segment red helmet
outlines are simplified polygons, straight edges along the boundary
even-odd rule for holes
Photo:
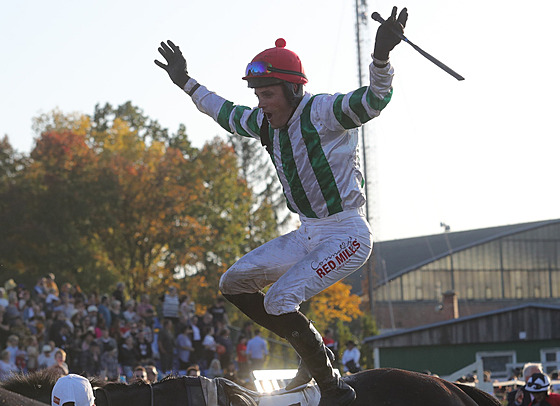
[[[285,50],[286,42],[283,38],[278,38],[275,43],[275,48],[266,49],[253,58],[252,62],[248,64],[245,75],[242,79],[249,81],[249,87],[253,87],[267,86],[275,82],[279,83],[282,81],[298,84],[306,84],[308,81],[303,69],[302,63],[296,53],[286,49]]]

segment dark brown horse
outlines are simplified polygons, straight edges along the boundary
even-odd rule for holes
[[[286,406],[299,403],[303,406],[317,406],[319,393],[316,387],[309,387],[305,392],[274,395],[261,395],[241,387],[223,378],[208,379],[191,377],[169,377],[153,385],[138,383],[129,385],[117,383],[105,383],[92,379],[97,406],[220,406],[254,406],[259,405]],[[343,378],[357,392],[357,397],[352,406],[484,406],[501,406],[500,402],[495,398],[476,388],[446,381],[439,378],[418,373],[396,369],[377,369],[363,371]],[[37,388],[37,382],[32,375],[5,382],[4,388],[50,404],[50,391],[54,385],[56,379],[42,377],[41,388]],[[292,399],[299,396],[298,401]]]

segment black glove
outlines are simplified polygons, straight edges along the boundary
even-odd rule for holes
[[[167,65],[157,60],[154,60],[155,64],[165,70],[168,74],[173,82],[182,89],[183,89],[189,78],[187,71],[186,61],[181,52],[179,47],[175,45],[172,41],[168,40],[167,44],[162,41],[158,49],[159,53],[165,58]]]
[[[407,9],[403,8],[399,14],[398,18],[396,17],[397,7],[393,7],[391,16],[379,27],[377,31],[374,52],[374,58],[384,61],[389,59],[389,53],[401,40],[395,32],[403,33],[408,18]]]

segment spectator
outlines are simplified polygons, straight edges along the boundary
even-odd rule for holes
[[[131,299],[125,303],[125,309],[122,315],[126,322],[132,322],[136,323],[138,321],[138,317],[136,312],[135,309],[136,304],[134,300]]]
[[[355,373],[361,370],[359,363],[361,354],[354,341],[350,340],[346,344],[347,348],[343,351],[342,359],[343,371],[346,373]]]
[[[48,292],[53,294],[58,297],[59,295],[59,289],[57,284],[55,281],[55,277],[54,273],[50,273],[46,275],[45,280],[45,287],[47,291]]]
[[[195,314],[195,302],[190,299],[192,298],[188,295],[185,295],[181,297],[180,302],[180,313],[182,317],[185,321],[189,321]]]
[[[254,330],[253,332],[254,326],[254,322],[250,320],[245,322],[244,322],[241,333],[243,335],[249,340],[254,336]]]
[[[16,356],[19,349],[19,344],[20,338],[16,335],[13,334],[8,337],[7,342],[7,347],[4,349],[7,350],[10,354],[10,363],[14,364],[15,366],[16,360]]]
[[[0,382],[5,381],[10,375],[19,371],[15,364],[10,360],[11,355],[8,350],[3,350],[0,355]]]
[[[87,314],[86,318],[89,320],[89,324],[92,326],[96,326],[98,322],[98,307],[92,304],[87,307]]]
[[[110,310],[110,315],[109,319],[111,320],[111,324],[108,325],[112,326],[119,322],[117,321],[121,319],[122,319],[121,303],[118,299],[113,299],[111,302],[109,310]]]
[[[102,333],[101,337],[97,340],[100,347],[101,353],[102,354],[107,351],[110,351],[118,347],[115,338],[111,337],[110,333],[108,328],[104,328],[103,330],[102,328]]]
[[[204,314],[198,321],[198,326],[204,337],[204,332],[210,327],[214,327],[213,318],[212,314],[207,311]]]
[[[11,326],[16,318],[21,316],[18,306],[18,301],[17,294],[14,290],[8,293],[8,305],[5,309],[5,314],[6,322]]]
[[[143,321],[150,326],[153,322],[153,318],[155,314],[154,306],[150,302],[150,296],[147,294],[142,294],[140,303],[137,306],[136,311],[141,320],[145,320]]]
[[[203,349],[203,356],[200,362],[200,367],[204,370],[208,368],[211,361],[215,358],[216,352],[216,342],[214,336],[214,328],[211,326],[206,326],[203,334],[203,339],[202,343]]]
[[[108,341],[105,347],[105,351],[101,354],[100,361],[100,377],[109,381],[113,382],[117,381],[119,375],[118,354],[118,350],[116,346],[112,341]]]
[[[529,406],[560,406],[560,395],[555,393],[550,393],[550,389],[551,383],[549,377],[543,373],[534,373],[526,382],[525,389],[531,396],[532,401]]]
[[[232,361],[234,350],[234,346],[232,341],[230,337],[230,330],[227,328],[223,328],[219,333],[217,337],[215,337],[217,346],[216,349],[217,355],[220,361],[221,365],[228,365]]]
[[[214,304],[207,310],[213,317],[214,328],[219,332],[222,328],[228,326],[229,322],[227,314],[227,311],[225,307],[225,299],[221,296],[216,299]]]
[[[187,368],[186,375],[186,376],[199,377],[200,375],[200,370],[199,366],[195,364],[196,365],[191,365],[191,366]]]
[[[220,361],[216,358],[212,359],[207,370],[205,371],[204,376],[210,379],[212,379],[218,377],[223,377],[224,373],[222,369]]]
[[[338,343],[334,338],[334,333],[332,329],[328,327],[325,331],[325,335],[323,337],[323,341],[326,347],[328,347],[333,353],[337,354],[338,350]]]
[[[45,300],[45,308],[47,316],[48,318],[53,311],[54,307],[58,305],[60,301],[60,300],[54,289],[50,288],[47,292],[48,292],[47,296]]]
[[[91,341],[88,347],[88,351],[82,351],[80,355],[79,371],[82,372],[88,376],[96,376],[100,375],[101,356],[99,344],[95,341]]]
[[[57,367],[64,371],[64,374],[68,374],[69,370],[68,366],[66,362],[66,353],[63,349],[59,349],[55,351],[54,355],[55,363],[52,367]]]
[[[98,306],[97,305],[98,311],[98,315],[102,316],[107,327],[111,325],[112,320],[111,317],[111,313],[109,307],[109,299],[108,295],[102,295],[101,300]]]
[[[65,323],[61,323],[63,324],[59,324],[59,328],[55,328],[50,338],[54,341],[56,347],[63,349],[67,349],[70,348],[73,341],[73,338],[70,333],[68,325]]]
[[[254,333],[254,337],[249,340],[247,344],[247,353],[250,364],[251,370],[259,370],[263,368],[265,362],[268,355],[268,345],[266,341],[260,336],[260,329],[255,329]]]
[[[146,364],[144,363],[149,363],[153,362],[152,351],[151,343],[146,339],[144,331],[138,331],[136,335],[135,349],[139,359],[139,363]]]
[[[119,301],[121,305],[125,303],[125,292],[124,294],[125,287],[124,283],[120,282],[116,284],[116,287],[112,294],[112,298],[115,300]]]
[[[244,383],[240,378],[238,374],[238,371],[234,362],[230,362],[224,372],[224,378],[225,378],[239,385],[243,385]]]
[[[119,351],[118,359],[123,369],[124,375],[130,380],[132,376],[134,366],[136,366],[139,362],[138,356],[137,352],[135,348],[134,338],[129,334],[125,339],[123,344],[120,346]]]
[[[20,342],[24,342],[23,341],[26,337],[31,336],[31,330],[25,325],[23,320],[22,317],[18,316],[12,320],[12,325],[10,328],[10,332],[15,335],[17,335],[20,340]]]
[[[162,314],[164,318],[172,320],[173,324],[176,325],[179,319],[179,307],[180,305],[176,287],[170,286],[167,293],[164,295],[162,305]]]
[[[247,343],[248,341],[246,336],[240,335],[236,349],[236,356],[237,364],[238,368],[239,378],[243,380],[249,379],[249,360],[247,354]]]
[[[158,371],[155,365],[147,365],[145,366],[147,375],[148,382],[152,384],[157,382],[158,380]]]
[[[27,337],[24,342],[25,346],[25,350],[27,355],[27,372],[33,372],[37,370],[39,366],[38,360],[39,354],[39,346],[38,341],[36,336],[32,335]]]
[[[147,342],[152,343],[153,341],[153,332],[150,326],[146,324],[146,321],[142,318],[140,318],[137,324],[137,331],[138,333],[143,332],[145,338]]]
[[[508,393],[507,398],[507,406],[529,406],[531,403],[533,398],[529,392],[527,392],[525,386],[516,391],[512,391]],[[533,374],[538,373],[543,373],[542,364],[538,363],[526,363],[523,368],[523,372],[522,374],[524,382],[527,383],[529,379]]]
[[[161,369],[164,373],[168,373],[172,370],[174,342],[173,322],[169,319],[165,319],[163,323],[163,327],[160,331],[158,337],[158,350],[160,355]]]
[[[146,369],[142,366],[136,366],[133,371],[132,377],[130,381],[130,383],[141,382],[145,383],[149,383],[149,382]]]
[[[182,327],[181,333],[177,336],[176,341],[176,347],[178,352],[179,366],[179,370],[186,370],[190,366],[191,362],[191,354],[194,350],[190,336],[192,333],[192,328],[188,325]]]
[[[198,326],[198,316],[194,315],[190,320],[189,324],[192,330],[192,342],[194,350],[194,354],[191,354],[191,359],[198,363],[201,358],[202,358],[203,354],[202,339],[202,335],[199,327]]]
[[[0,287],[0,307],[4,309],[7,307],[9,303],[7,299],[6,291],[4,287]]]
[[[82,291],[79,285],[71,285],[70,288],[70,294],[74,299],[76,302],[78,301],[82,302],[85,306],[86,303],[92,304],[95,304],[95,300],[90,303],[88,302],[88,298],[86,296]],[[93,291],[92,295],[96,295],[95,291],[94,293]]]
[[[42,347],[42,351],[40,355],[39,353],[38,359],[38,363],[39,369],[43,369],[51,367],[56,364],[56,361],[54,357],[53,349],[50,344],[46,344]]]
[[[560,393],[560,384],[558,383],[553,383],[555,384],[551,384],[551,388],[552,392],[556,393]],[[553,371],[550,375],[551,382],[552,381],[554,381],[558,382],[559,376],[558,372],[557,371]]]
[[[0,306],[0,348],[2,348],[6,345],[7,341],[8,336],[9,338],[10,332],[10,328],[9,324],[5,321],[5,308]]]
[[[44,302],[46,298],[48,293],[46,287],[46,278],[44,277],[40,277],[37,281],[32,291],[32,298],[33,298],[38,301]]]

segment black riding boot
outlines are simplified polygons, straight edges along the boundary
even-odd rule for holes
[[[300,358],[300,362],[298,368],[296,376],[286,385],[285,390],[291,390],[300,386],[305,385],[311,381],[313,377],[312,376],[304,362]],[[335,359],[335,354],[327,347],[325,347],[326,352],[332,365]]]
[[[283,338],[285,338],[283,334],[283,330],[279,328],[279,323],[278,318],[281,317],[272,315],[266,312],[264,305],[264,295],[261,291],[253,293],[247,293],[231,295],[225,294],[223,296],[238,308],[252,320],[261,326],[273,332]]]
[[[319,333],[305,316],[299,312],[283,315],[278,317],[282,318],[282,325],[285,329],[286,338],[298,353],[319,387],[321,394],[321,399],[318,406],[346,406],[351,404],[355,400],[356,395],[354,390],[335,374],[325,346]]]

